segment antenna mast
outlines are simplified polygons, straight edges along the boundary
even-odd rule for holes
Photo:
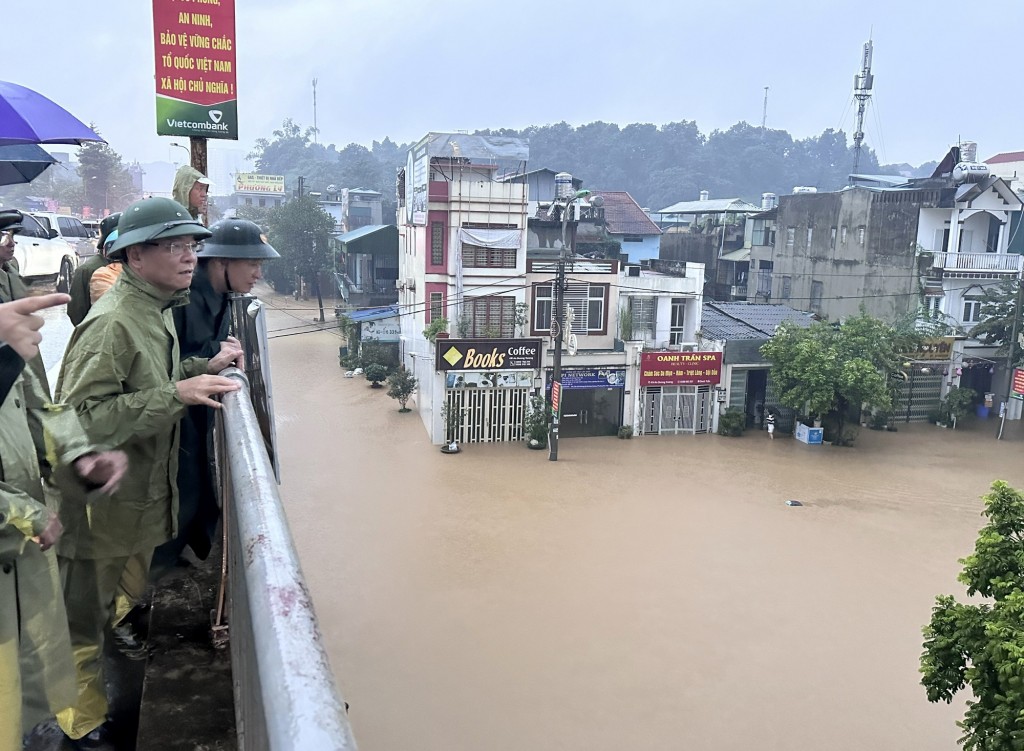
[[[316,96],[317,78],[312,79],[313,103],[313,132],[314,144],[318,144],[317,115],[317,105]]]
[[[862,145],[865,135],[863,130],[864,118],[868,102],[872,96],[873,78],[871,71],[873,48],[871,39],[864,44],[861,69],[854,79],[854,96],[858,104],[856,130],[853,135],[854,147],[854,157],[853,174],[858,172],[862,149]]]
[[[763,131],[764,131],[766,127],[769,87],[765,85],[764,90],[765,93],[764,96],[763,113],[761,127]],[[764,133],[762,131],[762,138],[764,137]]]

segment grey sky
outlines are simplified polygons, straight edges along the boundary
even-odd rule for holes
[[[800,0],[701,2],[686,0],[484,3],[474,0],[236,0],[240,141],[211,143],[211,151],[244,152],[288,117],[312,125],[311,78],[318,78],[318,122],[323,143],[370,143],[373,139],[415,140],[427,131],[527,126],[566,121],[574,125],[600,120],[621,124],[695,119],[704,133],[744,120],[760,124],[764,86],[769,86],[768,124],[801,138],[841,124],[852,133],[851,87],[863,43],[873,32],[876,99],[866,121],[867,142],[885,162],[937,160],[959,138],[978,141],[980,159],[1000,151],[1024,149],[1017,63],[1024,8],[1020,0],[996,0],[988,3]],[[5,57],[0,77],[43,92],[87,122],[94,121],[114,148],[131,161],[177,160],[168,144],[177,139],[155,136],[151,3],[146,0],[109,0],[88,8],[70,0],[17,2],[18,41]]]

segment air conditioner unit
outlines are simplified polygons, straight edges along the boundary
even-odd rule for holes
[[[626,267],[627,275],[629,277],[640,277],[640,270],[641,270],[639,266],[632,265]]]
[[[405,279],[405,284],[407,289],[412,290],[416,290],[416,282],[415,278],[410,277]]]
[[[396,289],[401,290],[405,290],[406,286],[405,280],[401,279],[395,279],[395,285]]]

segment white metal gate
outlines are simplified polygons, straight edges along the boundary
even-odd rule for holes
[[[529,397],[529,389],[519,387],[447,388],[446,399],[449,410],[456,409],[462,417],[457,441],[461,443],[516,441],[523,440],[523,424]]]
[[[672,386],[670,387],[647,387],[644,401],[643,432],[649,434],[686,434],[705,433],[709,430],[712,401],[711,388],[707,386]]]

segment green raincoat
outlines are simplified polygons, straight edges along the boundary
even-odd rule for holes
[[[178,170],[175,176],[172,191],[172,198],[180,204],[187,208],[194,219],[198,219],[199,215],[189,203],[189,195],[197,180],[204,178],[203,174],[191,166],[185,165]]]
[[[85,559],[117,558],[150,551],[176,534],[177,507],[178,423],[187,410],[174,385],[179,380],[206,372],[208,361],[197,359],[179,364],[179,348],[170,308],[188,303],[188,291],[162,292],[126,267],[116,283],[97,303],[74,332],[68,346],[57,385],[58,399],[74,407],[89,438],[106,449],[121,449],[127,454],[129,465],[118,490],[106,502],[93,504],[90,496],[62,483],[61,519],[66,531],[57,547],[60,557]]]
[[[27,368],[0,407],[0,589],[0,749],[21,749],[21,733],[75,702],[75,676],[62,593],[54,551],[44,552],[30,538],[42,533],[49,517],[30,418],[33,411],[36,424],[44,427],[47,463],[62,469],[91,451],[73,410],[52,405],[33,368]]]

